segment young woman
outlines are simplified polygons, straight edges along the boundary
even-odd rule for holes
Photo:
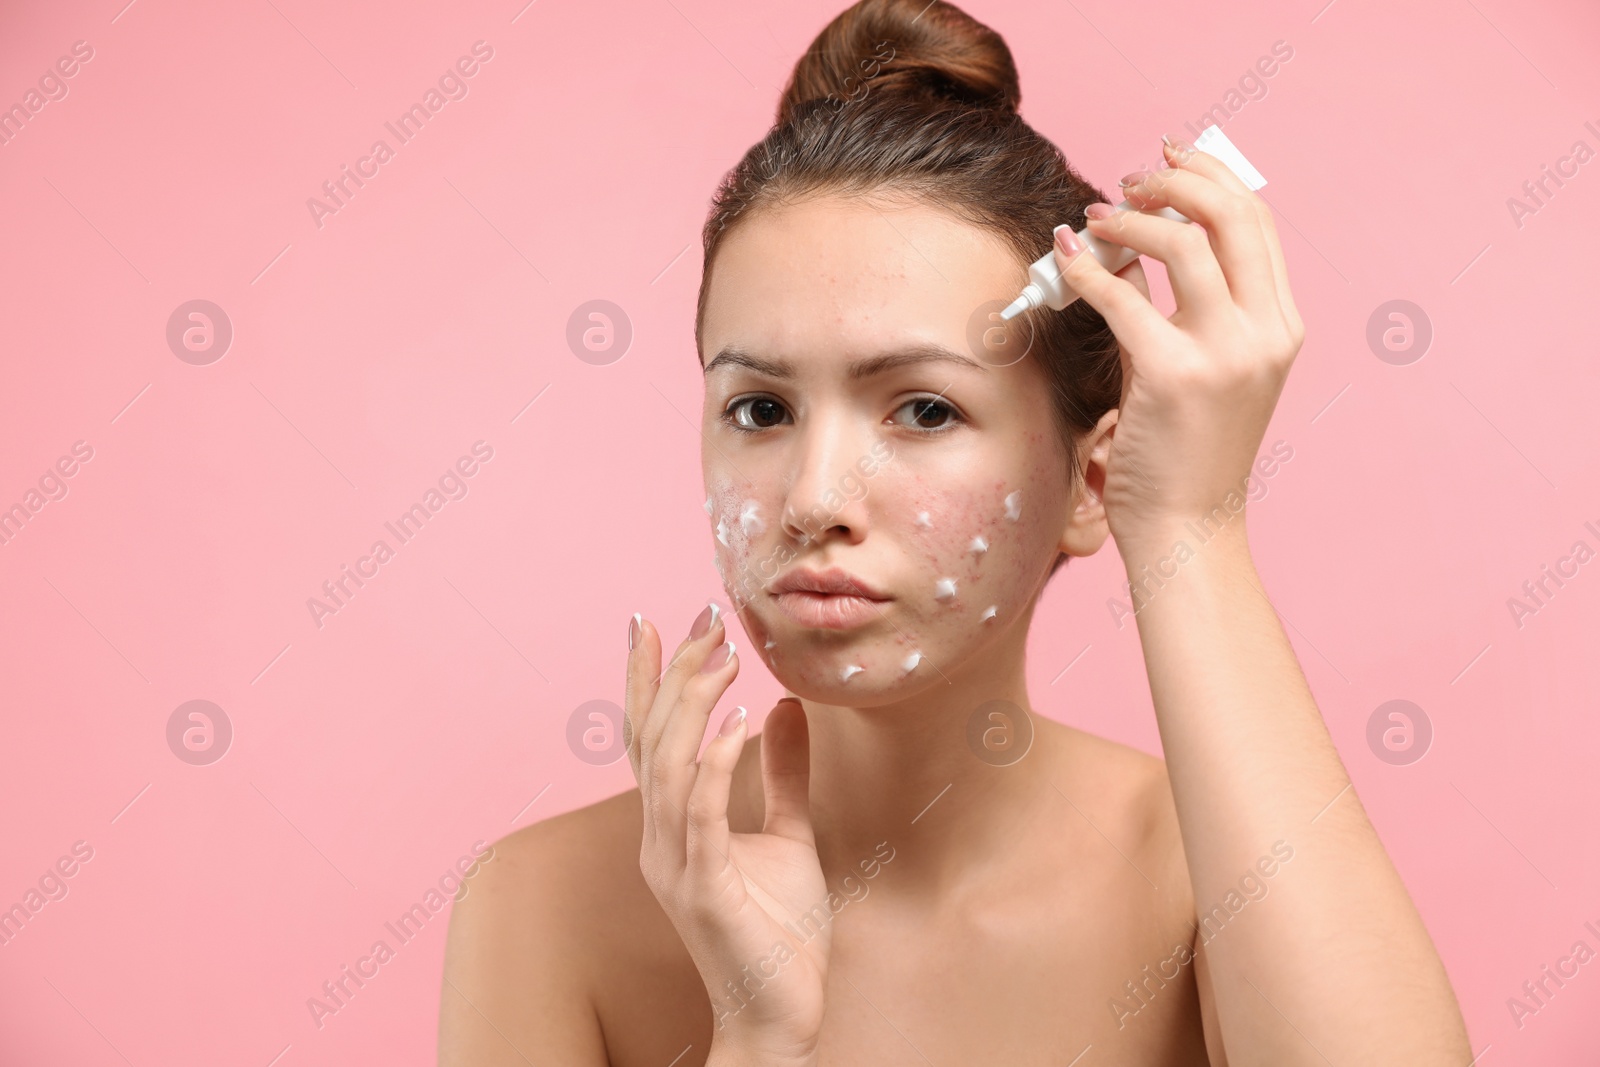
[[[627,749],[640,788],[507,837],[452,917],[441,1004],[441,1062],[631,1067],[969,1064],[1466,1065],[1473,1059],[1457,1004],[1431,940],[1355,794],[1252,562],[1241,511],[1265,429],[1303,336],[1269,208],[1217,160],[1174,140],[1163,147],[1167,168],[1124,179],[1139,208],[1173,207],[1197,224],[1119,211],[1018,115],[1017,73],[1001,38],[942,0],[862,0],[831,23],[797,65],[772,130],[723,181],[708,222],[696,336],[705,386],[702,460],[718,569],[749,645],[736,651],[717,603],[687,626],[630,620],[626,674]],[[1098,551],[1111,535],[1127,569],[1166,762],[1032,713],[1023,654],[1037,597],[1061,562]],[[751,654],[787,687],[757,738],[734,708],[697,761],[712,710]],[[1158,313],[1137,263],[1113,276],[1071,236],[1087,219],[1092,232],[1166,264],[1177,311]],[[1063,221],[1055,256],[1079,302],[998,319]]]

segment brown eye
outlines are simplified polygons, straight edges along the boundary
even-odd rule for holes
[[[912,419],[911,425],[918,429],[935,432],[953,428],[960,420],[953,406],[936,397],[919,397],[908,401],[899,408],[897,412],[909,411]]]
[[[781,424],[785,411],[782,404],[773,398],[757,396],[739,400],[730,405],[723,417],[736,429],[752,432],[758,430]]]

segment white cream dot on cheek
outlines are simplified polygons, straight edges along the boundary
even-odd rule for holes
[[[714,503],[710,512],[715,518],[715,535],[718,543],[725,550],[726,574],[737,578],[742,588],[753,581],[749,560],[756,547],[751,539],[767,527],[761,516],[762,505],[751,497],[748,485],[738,485],[714,473],[707,481],[710,500]]]
[[[1016,490],[1007,495],[1004,500],[1005,516],[1008,520],[1015,522],[1021,519],[1021,490]]]
[[[915,669],[923,658],[921,651],[913,651],[901,664],[902,673],[909,673]]]
[[[987,621],[997,616],[997,606],[991,605],[984,612],[980,617],[980,622]]]
[[[936,582],[935,591],[935,595],[936,599],[949,599],[956,596],[956,580],[952,578],[941,578]]]
[[[708,495],[703,505],[703,508],[707,515],[712,515],[713,509],[712,498]]]
[[[856,674],[862,672],[866,668],[851,663],[840,670],[840,678],[841,682],[847,682]]]
[[[980,556],[988,551],[988,542],[981,536],[975,536],[969,547],[968,551],[975,555]]]
[[[918,513],[915,521],[917,526],[931,529],[932,524],[930,515],[926,510]]]

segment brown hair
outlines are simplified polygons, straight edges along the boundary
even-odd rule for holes
[[[723,177],[703,229],[703,271],[695,324],[697,351],[715,252],[732,227],[764,207],[821,195],[909,197],[938,207],[1001,238],[1017,255],[1019,289],[1028,265],[1050,250],[1056,224],[1082,229],[1088,204],[1113,201],[1075,172],[1059,149],[1019,117],[1020,86],[1011,53],[999,35],[945,0],[860,0],[827,25],[795,66],[770,131]],[[1119,344],[1100,314],[1081,299],[1060,312],[1041,306],[1012,321],[1010,328],[1034,331],[1029,355],[1041,359],[1049,377],[1058,429],[1066,442],[1072,483],[1080,478],[1076,444],[1121,397]]]

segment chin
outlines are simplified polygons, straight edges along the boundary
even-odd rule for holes
[[[862,706],[892,702],[937,677],[927,656],[909,647],[891,631],[810,629],[786,625],[774,631],[760,621],[741,616],[755,648],[774,677],[794,694],[825,704]]]
[[[830,706],[867,707],[889,704],[903,699],[911,692],[925,684],[927,680],[896,672],[892,675],[869,680],[866,672],[856,673],[847,681],[841,681],[841,674],[815,664],[803,672],[786,668],[782,662],[768,664],[772,673],[788,691],[809,701]]]

